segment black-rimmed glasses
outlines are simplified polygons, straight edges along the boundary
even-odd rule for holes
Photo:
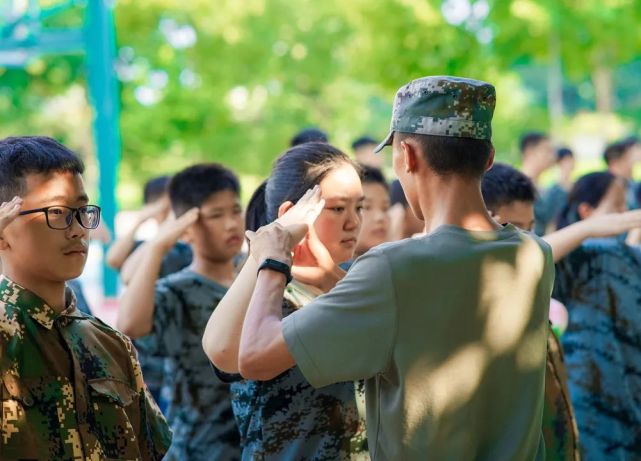
[[[57,230],[63,230],[68,229],[72,225],[74,217],[82,227],[92,230],[97,228],[100,222],[100,216],[101,210],[99,206],[93,205],[88,205],[77,208],[73,208],[64,206],[53,206],[23,211],[20,212],[19,215],[26,215],[40,212],[45,213],[47,225],[52,229]]]

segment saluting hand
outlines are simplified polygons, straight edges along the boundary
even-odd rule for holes
[[[3,202],[0,206],[0,234],[19,214],[21,209],[22,203],[22,199],[18,197],[14,197],[11,201],[7,202]]]

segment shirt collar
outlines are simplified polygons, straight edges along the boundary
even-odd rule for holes
[[[66,286],[65,298],[67,307],[62,312],[58,313],[47,304],[44,300],[34,293],[10,280],[7,276],[0,275],[0,301],[15,306],[26,313],[46,329],[51,329],[57,319],[61,317],[84,318],[84,315],[77,310],[76,305],[76,299],[72,290]]]

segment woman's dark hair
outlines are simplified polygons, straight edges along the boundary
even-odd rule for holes
[[[265,197],[265,192],[267,184],[267,180],[264,180],[254,192],[247,206],[245,219],[246,225],[246,230],[252,231],[256,231],[268,221],[266,215],[267,211]]]
[[[581,220],[578,210],[580,205],[584,203],[588,204],[592,207],[596,208],[603,199],[612,184],[617,180],[616,176],[608,172],[595,172],[584,175],[576,181],[568,197],[568,201],[559,215],[557,226],[557,230]]]
[[[254,230],[277,219],[280,205],[288,201],[295,203],[304,195],[307,190],[319,184],[333,169],[345,164],[352,165],[358,172],[358,167],[342,152],[329,144],[316,142],[310,142],[293,147],[280,156],[275,163],[270,177],[254,192],[246,211],[247,230]]]

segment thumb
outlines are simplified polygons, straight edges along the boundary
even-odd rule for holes
[[[254,231],[248,230],[245,233],[246,238],[251,242],[256,235],[256,234]]]

